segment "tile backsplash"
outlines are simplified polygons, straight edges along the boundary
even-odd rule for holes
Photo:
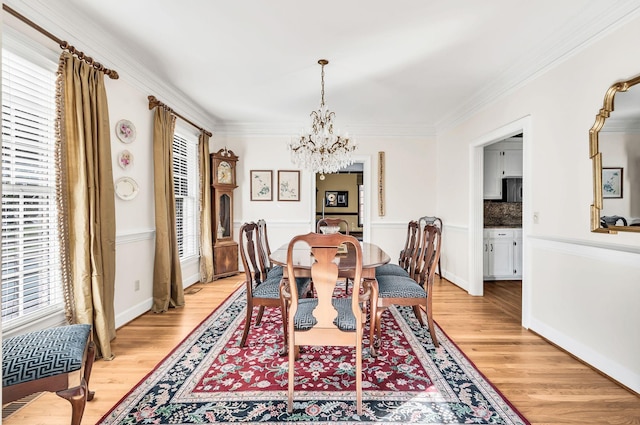
[[[484,227],[522,227],[522,202],[505,202],[484,200]]]

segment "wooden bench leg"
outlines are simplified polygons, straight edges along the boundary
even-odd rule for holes
[[[87,358],[85,362],[84,373],[84,378],[86,382],[88,394],[87,395],[87,400],[91,401],[94,397],[95,392],[89,390],[89,386],[90,376],[95,357],[95,344],[93,340],[90,340],[88,344],[87,354]]]
[[[95,357],[95,344],[92,340],[88,342],[87,355],[85,362],[83,377],[81,379],[81,383],[79,386],[55,392],[57,395],[68,400],[72,406],[72,414],[71,425],[80,425],[86,405],[86,402],[92,400],[94,396],[94,391],[89,391],[89,381],[91,372]]]
[[[68,400],[72,406],[72,416],[71,425],[80,425],[86,404],[88,394],[87,383],[83,376],[81,385],[56,392],[57,395]]]

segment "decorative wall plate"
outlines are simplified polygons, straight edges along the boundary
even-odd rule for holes
[[[115,192],[118,197],[123,200],[130,200],[135,198],[139,190],[138,184],[132,178],[128,177],[122,177],[115,181]]]
[[[119,166],[123,169],[127,169],[128,168],[132,165],[133,161],[133,155],[127,150],[122,150],[118,155],[118,162]]]
[[[118,121],[116,125],[116,134],[120,141],[124,143],[130,143],[134,141],[136,137],[136,131],[135,127],[131,121],[125,119],[121,119],[123,120]]]

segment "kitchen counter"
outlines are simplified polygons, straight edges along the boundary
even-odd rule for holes
[[[493,201],[484,201],[484,228],[522,228],[522,203]]]

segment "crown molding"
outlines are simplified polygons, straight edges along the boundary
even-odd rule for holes
[[[587,11],[578,16],[571,27],[566,27],[563,31],[552,34],[534,50],[529,51],[504,72],[475,94],[466,102],[448,116],[436,124],[437,132],[441,133],[456,126],[495,102],[519,89],[538,77],[554,68],[589,46],[613,32],[640,15],[640,4],[634,0],[625,0],[604,4],[602,9]]]
[[[222,122],[217,125],[215,134],[218,136],[235,137],[242,136],[274,136],[290,138],[299,136],[300,123],[278,123],[256,122]],[[402,125],[374,124],[360,123],[358,124],[353,124],[343,128],[343,133],[348,133],[350,137],[356,139],[359,137],[394,137],[398,138],[425,137],[435,137],[436,134],[435,127],[423,125]]]
[[[142,91],[154,96],[182,115],[195,122],[202,127],[211,131],[218,120],[214,117],[203,112],[203,108],[198,108],[187,96],[165,81],[161,81],[155,72],[146,67],[129,47],[120,45],[107,31],[92,24],[85,16],[80,14],[72,8],[61,8],[60,3],[43,0],[9,0],[3,2],[15,10],[57,37],[68,42],[94,58],[108,68],[112,68],[117,71],[121,79],[128,82]],[[73,32],[68,31],[73,28]]]

